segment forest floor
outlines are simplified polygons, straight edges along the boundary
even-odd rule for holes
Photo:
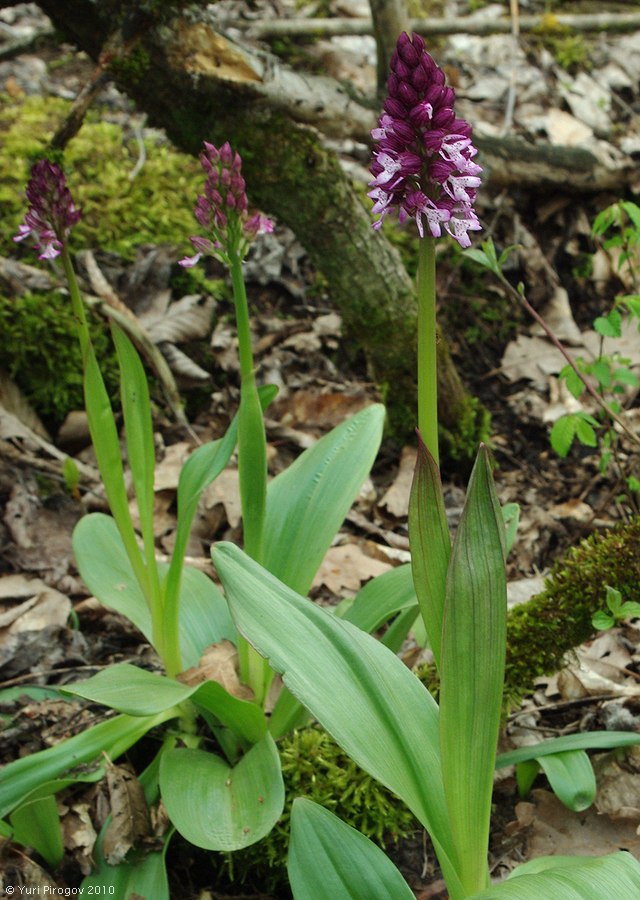
[[[87,510],[106,508],[100,483],[84,479],[74,493],[65,488],[60,459],[69,452],[91,470],[93,460],[81,411],[75,411],[55,434],[37,438],[14,424],[25,405],[10,401],[5,381],[2,399],[0,474],[0,715],[4,728],[2,762],[33,752],[76,730],[77,709],[28,691],[75,681],[117,661],[156,666],[155,654],[131,625],[89,596],[73,562],[72,528]],[[616,438],[617,459],[604,473],[599,469],[603,447],[574,446],[564,460],[550,448],[549,431],[560,415],[580,410],[595,416],[596,409],[575,400],[557,378],[562,364],[546,339],[498,286],[446,250],[439,266],[440,319],[465,382],[491,413],[495,478],[501,502],[521,504],[520,528],[509,562],[510,602],[522,602],[541,590],[548,568],[581,538],[624,521],[637,512],[635,499],[624,480],[634,476],[637,449],[619,432]],[[275,475],[331,427],[380,397],[364,366],[344,343],[340,318],[292,234],[279,227],[252,252],[246,271],[260,382],[277,382],[283,388],[267,419],[270,474]],[[527,295],[577,357],[593,349],[593,319],[608,312],[616,295],[635,289],[611,252],[590,234],[595,215],[620,197],[609,191],[576,197],[569,184],[566,192],[542,195],[523,190],[488,194],[479,201],[484,227],[500,247],[519,243],[523,248],[510,263],[509,278],[526,283]],[[592,36],[555,46],[569,68],[562,69],[549,46],[524,42],[522,52],[531,79],[522,85],[513,129],[528,137],[561,129],[557,144],[577,139],[609,145],[612,153],[640,153],[638,79],[621,67],[620,36]],[[519,799],[512,772],[497,783],[490,859],[497,876],[521,860],[546,853],[604,853],[624,846],[640,857],[640,775],[631,753],[624,763],[602,757],[597,805],[579,814],[566,811],[540,778],[531,797]],[[312,598],[327,605],[357,592],[368,579],[408,560],[407,509],[415,449],[386,439],[373,471],[313,583]],[[571,679],[552,676],[532,684],[530,696],[508,721],[504,747],[585,727],[613,697],[638,698],[640,673],[639,633],[629,625],[609,631],[576,651],[569,665]],[[183,382],[193,431],[201,442],[220,436],[238,399],[238,372],[230,295],[224,293],[205,307],[216,323],[213,333],[181,349],[195,357],[206,342],[218,368],[214,380],[182,360],[191,377]],[[181,317],[187,309],[169,289],[169,272],[186,248],[145,246],[132,263],[95,250],[97,261],[122,300],[146,323]],[[48,35],[22,53],[0,61],[0,89],[15,97],[38,92],[72,98],[90,76],[93,65],[82,55]],[[498,130],[500,105],[495,99],[508,37],[477,38],[460,34],[441,47],[450,72],[479,129]],[[6,884],[77,886],[91,855],[92,799],[74,797],[66,809],[67,858],[57,872],[47,874],[37,858],[4,846],[0,851]],[[159,556],[172,552],[176,521],[175,498],[179,468],[195,441],[157,404],[156,539]],[[241,538],[237,471],[231,467],[206,491],[188,551],[191,562],[212,575],[209,550],[213,541]],[[248,895],[247,888],[212,887],[211,862],[182,846],[168,857],[174,896],[182,900]],[[371,86],[374,72],[370,39],[315,42],[313,52],[329,74]],[[422,831],[391,852],[419,898],[446,897]],[[450,460],[443,471],[447,513],[453,529],[460,515],[468,471]],[[46,25],[33,5],[2,11],[5,42]],[[605,98],[585,111],[575,98],[595,72],[608,72]],[[640,341],[635,323],[621,337],[620,354],[640,364]],[[137,128],[135,111],[117,97],[104,114]],[[535,75],[560,86],[543,101],[533,89]],[[634,390],[624,396],[625,422],[637,428]],[[350,148],[353,169],[366,165],[361,148]],[[625,38],[640,64],[640,45],[635,34]],[[420,655],[415,645],[406,645],[405,658],[414,664]],[[209,279],[224,279],[224,272],[214,266],[206,272]],[[361,11],[354,1],[343,9]],[[623,127],[628,149],[620,146]]]

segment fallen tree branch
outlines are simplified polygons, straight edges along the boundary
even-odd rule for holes
[[[373,35],[372,21],[368,18],[333,18],[329,19],[315,18],[301,19],[279,19],[255,21],[246,26],[245,33],[252,38],[263,40],[278,37],[328,37],[354,35]],[[525,16],[520,17],[520,33],[539,32],[543,34],[566,29],[581,33],[598,32],[623,33],[640,30],[640,13],[599,13],[601,14]],[[440,18],[416,18],[410,20],[410,28],[423,36],[443,36],[462,33],[470,35],[483,36],[512,33],[511,18],[487,19],[478,19],[470,17]],[[234,20],[234,27],[238,26],[238,22]]]

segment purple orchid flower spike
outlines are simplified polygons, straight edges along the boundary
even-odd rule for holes
[[[204,142],[204,148],[199,157],[206,174],[204,193],[198,196],[194,212],[198,222],[211,237],[192,236],[190,240],[197,252],[195,256],[182,258],[180,265],[189,268],[197,264],[203,254],[215,256],[226,263],[231,253],[237,253],[242,258],[246,255],[250,242],[259,234],[273,231],[273,222],[259,213],[249,216],[245,182],[241,174],[241,156],[234,152],[227,141],[219,150],[212,143]]]
[[[403,32],[392,55],[387,98],[377,128],[371,132],[377,145],[370,171],[374,176],[369,194],[374,201],[373,213],[381,216],[372,226],[377,229],[390,211],[397,211],[399,222],[414,217],[421,237],[427,232],[434,237],[441,236],[443,227],[464,248],[472,244],[468,232],[482,228],[473,207],[480,180],[481,167],[472,160],[477,151],[472,142],[472,129],[468,122],[456,117],[453,108],[456,92],[445,84],[445,75],[426,51],[423,39],[415,33],[410,37]]]
[[[81,213],[75,206],[63,172],[60,166],[47,160],[40,160],[33,165],[26,191],[29,208],[14,241],[19,242],[30,236],[35,238],[37,248],[40,252],[39,259],[53,259],[60,254],[67,241],[72,228],[80,219]]]

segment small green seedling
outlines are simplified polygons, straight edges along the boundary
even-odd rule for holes
[[[620,591],[607,585],[606,588],[606,602],[607,610],[600,610],[593,615],[592,620],[593,626],[600,631],[605,631],[627,619],[636,617],[640,617],[640,603],[629,601],[623,601]]]

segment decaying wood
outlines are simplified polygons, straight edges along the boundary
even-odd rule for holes
[[[264,40],[275,37],[292,36],[327,37],[351,35],[373,35],[373,24],[371,18],[302,18],[298,19],[279,19],[256,21],[247,26],[246,33],[254,38]],[[600,13],[602,14],[520,16],[520,31],[524,33],[533,32],[551,33],[567,28],[580,33],[598,32],[621,33],[637,31],[640,27],[640,13]],[[410,20],[410,28],[423,36],[443,36],[461,33],[480,36],[511,33],[512,27],[509,17],[488,20],[465,17],[446,18],[414,18]]]

